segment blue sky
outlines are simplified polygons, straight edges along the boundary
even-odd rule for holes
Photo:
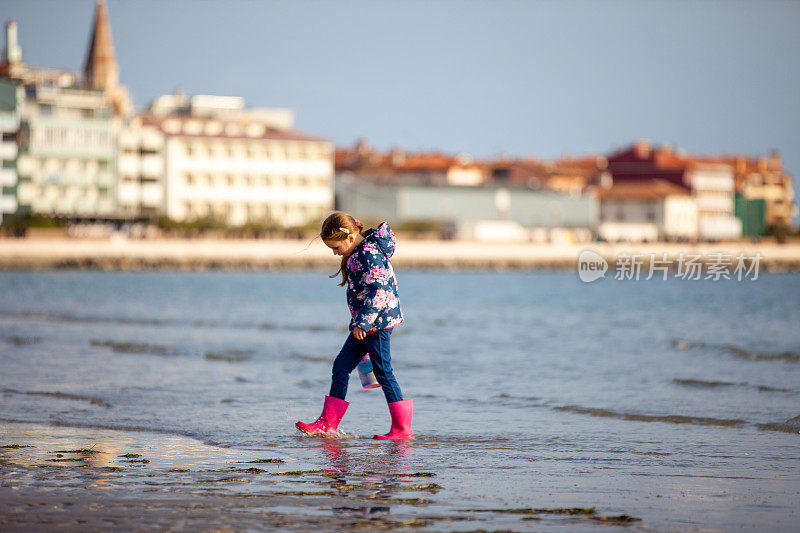
[[[248,106],[290,107],[296,111],[296,126],[345,146],[364,136],[376,146],[472,153],[476,156],[527,155],[550,158],[564,154],[605,153],[642,137],[701,154],[743,152],[754,156],[778,149],[790,174],[800,178],[800,2],[790,1],[464,1],[316,1],[108,0],[108,5],[122,82],[129,87],[138,107],[179,87],[188,92],[244,96]],[[94,8],[94,0],[0,0],[2,17],[17,19],[24,60],[33,65],[82,70]]]

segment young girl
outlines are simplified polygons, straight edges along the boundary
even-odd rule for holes
[[[393,328],[404,321],[397,293],[397,283],[390,260],[395,248],[395,236],[385,221],[374,229],[363,230],[360,222],[347,213],[334,212],[323,222],[320,237],[335,255],[342,256],[340,269],[330,277],[342,276],[340,286],[347,284],[347,300],[351,315],[350,333],[333,364],[331,389],[325,399],[322,414],[314,423],[297,422],[295,427],[307,434],[329,436],[334,434],[349,405],[344,399],[347,391],[349,375],[366,353],[370,354],[375,376],[385,395],[392,421],[389,434],[375,435],[373,439],[410,439],[414,437],[412,429],[413,399],[403,400],[402,393],[392,372],[390,352],[390,336]]]

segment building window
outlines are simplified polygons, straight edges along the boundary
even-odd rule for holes
[[[648,201],[647,213],[647,217],[648,221],[652,222],[656,220],[656,202],[654,201],[650,201],[649,203]]]

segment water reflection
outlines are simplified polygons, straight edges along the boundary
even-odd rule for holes
[[[377,444],[371,441],[367,444],[359,442],[355,442],[351,439],[320,439],[315,445],[315,453],[328,467],[327,472],[354,475],[381,475],[387,478],[396,478],[412,474],[415,454],[413,441],[394,441]]]
[[[350,499],[354,505],[340,505],[333,508],[334,514],[353,519],[372,519],[389,514],[391,510],[389,503],[406,504],[425,504],[428,500],[419,498],[398,498],[398,494],[417,491],[431,492],[426,488],[434,484],[428,484],[422,487],[415,483],[419,473],[414,472],[415,456],[413,441],[376,442],[370,441],[322,439],[316,442],[313,449],[319,461],[327,466],[324,470],[330,479],[329,485],[339,496]],[[370,500],[377,500],[375,505],[364,505]]]

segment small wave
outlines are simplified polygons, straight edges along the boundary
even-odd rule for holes
[[[530,402],[539,401],[541,398],[533,396],[529,396],[525,397],[521,396],[516,396],[505,393],[500,394],[493,397],[499,399],[503,399],[520,400]]]
[[[208,445],[217,445],[212,443],[203,441],[196,435],[190,432],[185,432],[161,428],[141,426],[129,426],[114,424],[85,423],[57,420],[50,420],[48,425],[60,427],[70,427],[92,429],[101,429],[117,431],[134,432],[144,432],[179,436],[191,438]],[[41,423],[39,422],[31,422],[34,423]]]
[[[712,388],[736,386],[741,387],[746,387],[758,390],[760,392],[780,392],[787,393],[796,392],[790,389],[771,387],[772,386],[758,385],[752,385],[747,382],[734,382],[710,380],[673,378],[673,382],[679,385],[696,388]]]
[[[67,421],[54,419],[48,421],[17,419],[0,417],[0,422],[19,424],[33,424],[43,426],[66,427],[89,429],[97,429],[128,432],[139,432],[178,436],[190,438],[202,444],[210,446],[225,447],[224,445],[210,440],[204,439],[192,432],[164,428],[130,425],[107,424],[84,422]]]
[[[415,445],[428,444],[452,444],[457,445],[462,444],[475,445],[486,445],[497,444],[506,445],[513,442],[516,445],[518,441],[509,437],[495,436],[468,435],[460,436],[438,436],[430,435],[428,436],[418,435],[413,441]]]
[[[740,358],[755,361],[782,361],[792,363],[800,363],[800,354],[792,352],[770,353],[764,353],[746,350],[729,344],[725,344],[720,347],[728,350],[733,355]]]
[[[33,344],[40,342],[42,338],[36,337],[26,337],[13,336],[9,337],[5,337],[4,340],[9,343],[18,346]]]
[[[614,418],[632,421],[651,422],[661,422],[677,424],[687,424],[710,425],[732,427],[737,427],[743,425],[744,421],[740,419],[724,419],[709,417],[699,417],[680,415],[647,415],[638,413],[620,412],[605,409],[581,407],[579,406],[570,405],[554,407],[557,411],[569,412],[607,418]]]
[[[297,360],[310,363],[332,363],[332,357],[320,356],[316,356],[296,354],[293,354],[289,357]]]
[[[800,415],[787,420],[783,423],[777,423],[757,424],[758,428],[762,430],[773,431],[778,431],[790,433],[800,433]]]
[[[13,389],[4,389],[2,393],[13,394],[23,394],[31,396],[41,396],[50,397],[67,400],[89,402],[90,404],[108,408],[112,407],[112,404],[107,401],[104,398],[69,393],[65,393],[60,391],[21,391]]]
[[[241,350],[231,349],[221,353],[207,352],[204,357],[206,360],[213,361],[219,361],[232,363],[248,361],[252,358],[253,350]]]
[[[638,522],[643,519],[624,514],[620,515],[599,515],[594,507],[589,508],[529,508],[487,509],[460,509],[459,512],[472,513],[487,513],[526,515],[522,520],[538,519],[537,515],[561,515],[578,519],[595,521],[607,523],[623,523]]]
[[[721,381],[710,380],[688,379],[674,378],[673,381],[677,384],[690,387],[707,388],[726,387],[740,385],[746,385],[746,383],[740,383]]]
[[[711,344],[703,342],[696,342],[683,339],[672,339],[672,346],[677,351],[687,351],[693,349],[709,349],[722,351],[739,358],[752,361],[781,361],[791,363],[800,363],[800,353],[792,352],[788,351],[776,353],[767,353],[749,350],[728,343],[722,344]]]
[[[790,389],[773,387],[761,385],[756,385],[757,390],[758,390],[762,392],[784,392],[786,393],[797,392]]]
[[[90,345],[97,347],[106,347],[117,353],[134,354],[140,354],[164,356],[177,356],[182,354],[178,351],[163,345],[145,343],[109,341],[91,340]]]

